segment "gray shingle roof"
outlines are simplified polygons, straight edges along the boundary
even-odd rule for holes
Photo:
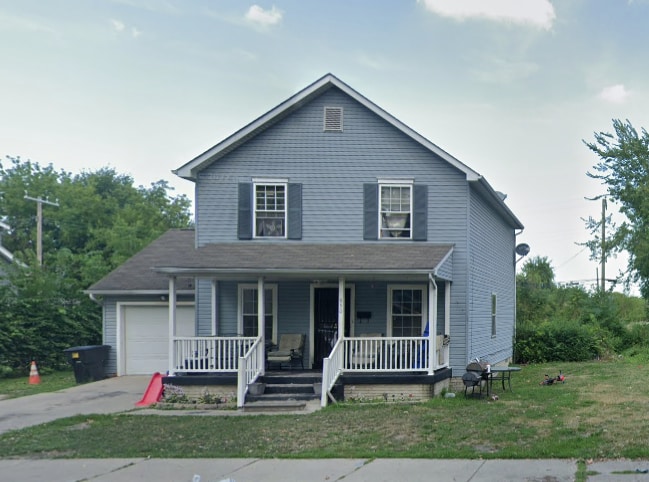
[[[86,292],[96,294],[106,294],[110,292],[134,292],[157,291],[166,293],[168,289],[168,277],[153,270],[155,266],[168,263],[170,259],[182,258],[183,254],[194,249],[195,230],[169,230],[122,264],[113,271],[87,289]],[[189,278],[179,279],[177,285],[177,290],[193,290],[193,279]]]
[[[170,230],[87,290],[90,293],[104,293],[114,291],[166,291],[168,287],[167,274],[178,275],[178,290],[191,289],[191,279],[182,278],[212,274],[232,277],[263,274],[268,275],[338,275],[353,274],[366,276],[425,274],[430,273],[450,258],[453,248],[452,244],[437,244],[410,242],[374,242],[343,244],[319,244],[287,241],[279,242],[250,241],[239,243],[224,243],[212,244],[195,249],[194,230]]]

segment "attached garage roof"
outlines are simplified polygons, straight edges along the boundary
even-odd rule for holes
[[[155,266],[168,263],[170,259],[182,258],[184,254],[194,249],[194,230],[169,230],[110,273],[87,289],[86,293],[98,295],[115,294],[143,294],[168,293],[169,282],[168,277],[153,270]],[[194,281],[192,277],[178,278],[177,287],[178,291],[189,290],[193,291],[193,285]]]
[[[168,275],[178,276],[177,290],[193,289],[193,277],[210,276],[229,277],[256,276],[260,274],[280,276],[363,276],[428,275],[445,266],[445,272],[452,272],[448,267],[452,260],[453,245],[410,242],[375,242],[344,244],[318,244],[288,241],[280,242],[251,242],[211,244],[195,249],[194,230],[170,230],[86,291],[92,294],[109,294],[141,292],[166,292],[168,288]]]

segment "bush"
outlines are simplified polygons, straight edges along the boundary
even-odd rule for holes
[[[584,361],[591,360],[609,351],[606,333],[598,327],[589,325],[582,325],[575,322],[551,321],[535,326],[529,324],[518,327],[515,348],[515,362],[520,363],[543,363],[551,361]]]

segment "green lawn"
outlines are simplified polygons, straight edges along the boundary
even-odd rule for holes
[[[88,458],[93,457],[284,457],[307,458],[351,457],[364,458],[384,457],[485,458],[649,458],[649,450],[646,441],[649,430],[649,373],[647,366],[629,361],[551,364],[526,367],[513,378],[514,393],[498,391],[499,401],[465,399],[461,392],[454,398],[439,398],[423,403],[342,403],[308,415],[216,416],[210,417],[119,414],[76,417],[0,435],[0,452],[3,456]],[[539,385],[546,373],[554,377],[561,369],[567,382],[550,386]]]
[[[15,398],[45,392],[49,392],[71,387],[76,384],[74,373],[71,371],[61,371],[40,375],[41,384],[30,385],[28,376],[16,378],[0,378],[0,398]]]

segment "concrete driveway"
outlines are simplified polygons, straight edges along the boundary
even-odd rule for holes
[[[104,414],[122,412],[135,409],[135,403],[141,399],[150,381],[150,376],[124,376],[111,378],[100,381],[77,385],[67,389],[0,401],[0,433],[48,422],[58,419],[76,415],[98,413]]]

